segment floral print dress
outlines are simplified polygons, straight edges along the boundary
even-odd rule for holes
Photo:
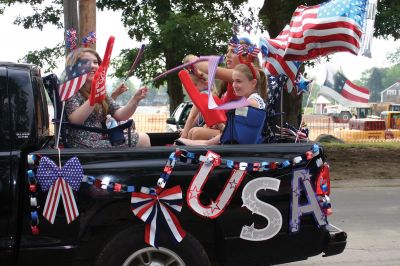
[[[75,148],[106,148],[113,147],[108,139],[108,136],[98,133],[82,130],[69,128],[68,135],[69,144]],[[86,120],[83,125],[85,126],[92,127],[102,128],[105,121],[106,114],[105,116],[101,107],[98,112],[93,111]],[[66,101],[66,105],[65,110],[67,117],[87,100],[80,94],[82,93],[78,92],[76,94]],[[107,96],[106,100],[109,106],[109,114],[113,115],[120,107],[111,97]],[[132,146],[136,145],[138,141],[138,133],[132,129]],[[125,143],[119,146],[128,146],[127,137]]]

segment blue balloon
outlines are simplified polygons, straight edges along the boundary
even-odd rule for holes
[[[299,95],[305,92],[309,92],[310,85],[312,82],[312,80],[306,79],[301,72],[300,74],[299,72],[297,79],[296,78],[295,84],[297,91],[297,95]]]

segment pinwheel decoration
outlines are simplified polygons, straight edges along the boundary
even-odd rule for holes
[[[52,224],[54,224],[55,217],[58,208],[60,197],[62,198],[67,221],[68,224],[75,220],[79,216],[79,212],[77,206],[74,196],[73,191],[78,191],[83,177],[83,169],[77,157],[73,157],[65,163],[64,167],[60,169],[52,160],[47,157],[42,157],[39,163],[36,177],[43,191],[49,191],[48,193],[43,211],[43,216]]]

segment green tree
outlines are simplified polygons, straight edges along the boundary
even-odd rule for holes
[[[387,57],[390,62],[394,64],[400,64],[400,47],[398,47],[394,52],[390,52]]]
[[[100,9],[122,10],[122,22],[127,29],[130,37],[140,42],[148,42],[142,61],[135,74],[145,82],[151,82],[152,78],[164,71],[180,64],[184,56],[191,53],[200,55],[217,54],[223,54],[226,48],[226,44],[230,37],[232,21],[236,20],[235,11],[244,0],[237,0],[228,2],[219,0],[210,2],[202,1],[168,1],[164,0],[148,1],[129,1],[101,0],[96,3]],[[170,104],[170,111],[174,110],[177,105],[182,102],[184,97],[181,84],[177,75],[169,75],[153,85],[159,86],[166,79]],[[129,68],[136,53],[134,50],[124,50],[120,60],[117,64],[116,76],[122,76]]]
[[[384,75],[382,83],[384,89],[399,81],[400,81],[400,63],[395,65],[394,65],[389,68],[385,69]]]
[[[239,6],[246,0],[238,0],[224,1],[220,0],[212,1],[169,1],[163,0],[145,1],[99,0],[96,5],[101,9],[122,10],[122,21],[132,39],[148,43],[144,56],[135,74],[145,82],[151,82],[152,78],[164,71],[180,64],[184,55],[191,53],[201,55],[218,54],[224,54],[227,42],[231,35],[231,27],[234,20],[242,17]],[[34,14],[25,18],[18,17],[14,22],[27,28],[36,27],[42,29],[45,23],[50,23],[61,26],[60,13],[62,6],[62,0],[53,0],[51,4],[42,9],[35,9]],[[170,75],[153,85],[158,86],[166,80],[170,102],[171,112],[183,99],[182,87],[177,75]],[[123,51],[119,60],[115,63],[118,69],[115,73],[117,77],[123,77],[129,68],[136,53],[135,49]],[[44,0],[18,0],[14,1],[0,0],[0,3],[28,3],[34,6],[42,4]]]
[[[384,88],[382,84],[384,73],[382,69],[378,68],[372,68],[371,74],[366,86],[368,89],[369,87],[370,95],[369,101],[372,102],[379,102],[380,100],[380,93]]]
[[[170,1],[164,0],[146,1],[98,0],[98,7],[115,10],[123,10],[122,21],[129,30],[129,35],[139,41],[149,42],[143,61],[137,72],[138,76],[147,81],[164,70],[178,65],[183,55],[188,53],[207,54],[221,54],[230,35],[230,24],[235,18],[234,10],[238,10],[240,5],[247,0],[215,1]],[[0,0],[0,15],[7,6],[17,3],[30,4],[33,8],[33,15],[26,17],[17,17],[15,23],[26,28],[36,27],[43,30],[43,24],[50,23],[62,28],[63,0],[47,0],[46,6],[41,5],[45,0]],[[327,1],[325,0],[265,0],[262,8],[259,13],[260,18],[272,37],[276,36],[290,20],[292,14],[296,7],[302,4],[313,5]],[[376,18],[374,36],[379,37],[400,39],[400,0],[379,0]],[[298,124],[299,112],[301,104],[301,99],[294,95],[285,95],[285,111],[287,115],[287,121],[294,124]],[[181,87],[176,75],[171,75],[166,78],[168,86],[168,93],[171,100],[171,109],[184,99]],[[120,68],[116,73],[119,77],[127,70],[135,54],[134,50],[126,50],[119,64]]]

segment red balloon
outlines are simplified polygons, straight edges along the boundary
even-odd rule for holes
[[[91,87],[91,91],[89,99],[90,105],[92,106],[96,103],[101,103],[106,97],[106,78],[107,72],[110,62],[111,55],[113,48],[115,37],[114,36],[110,36],[108,40],[108,41],[105,53],[101,64],[96,72],[92,81]]]
[[[208,107],[208,94],[201,94],[195,86],[192,81],[189,74],[186,70],[181,70],[178,75],[187,92],[195,105],[199,110],[203,117],[208,127],[210,127],[217,124],[222,122],[226,122],[227,118],[224,110],[210,110]],[[218,97],[213,95],[215,102],[219,105],[223,102]]]

